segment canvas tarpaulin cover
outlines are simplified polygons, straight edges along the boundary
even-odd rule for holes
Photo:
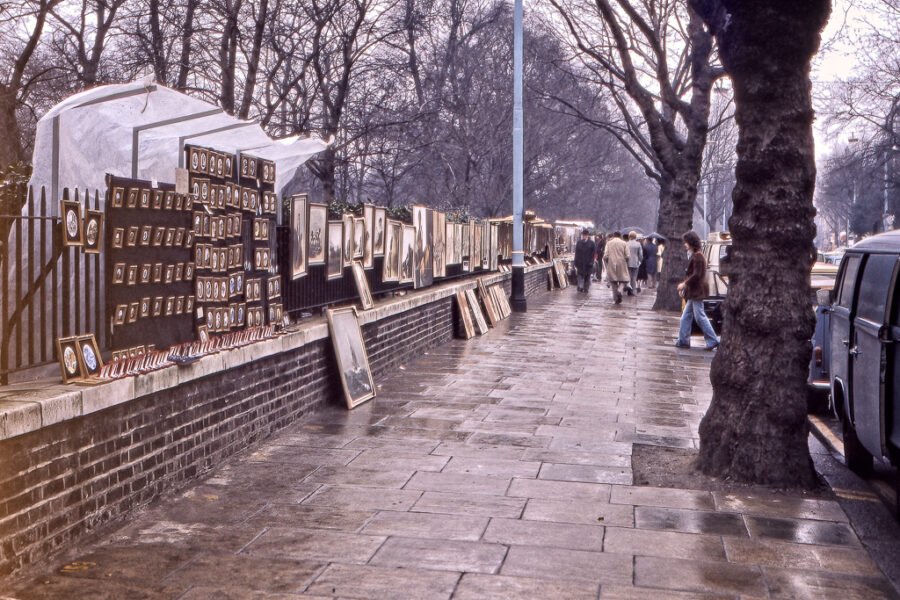
[[[163,182],[174,182],[176,167],[184,167],[183,149],[188,143],[234,154],[243,153],[273,161],[276,165],[275,191],[280,191],[308,159],[328,146],[317,137],[302,138],[296,136],[278,140],[271,139],[257,123],[234,118],[215,105],[154,83],[150,78],[132,83],[105,85],[73,95],[49,110],[37,124],[31,185],[36,191],[45,186],[52,207],[65,189],[105,190],[105,173],[124,177]]]

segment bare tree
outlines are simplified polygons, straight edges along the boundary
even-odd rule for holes
[[[777,486],[811,486],[817,481],[807,447],[806,384],[815,316],[810,306],[809,272],[815,257],[813,193],[816,172],[812,136],[813,109],[810,94],[810,64],[830,11],[830,1],[820,0],[786,3],[776,0],[690,0],[717,38],[721,59],[733,83],[739,132],[734,212],[729,222],[734,244],[722,267],[729,280],[722,345],[712,363],[713,400],[700,425],[700,466],[706,474]]]
[[[716,63],[712,35],[695,12],[678,0],[550,0],[564,24],[566,35],[583,67],[583,73],[605,92],[607,101],[617,110],[616,120],[597,119],[595,115],[583,115],[587,121],[610,132],[642,166],[647,175],[659,185],[659,211],[658,230],[669,239],[677,239],[690,228],[708,128],[711,88],[723,71]],[[675,310],[682,305],[675,286],[683,277],[685,258],[678,244],[667,244],[656,308]]]
[[[55,7],[51,12],[54,18],[54,31],[52,35],[52,44],[65,71],[72,74],[78,87],[89,88],[103,81],[100,71],[105,49],[117,19],[117,13],[126,0],[88,0],[76,7],[71,3],[63,3]]]

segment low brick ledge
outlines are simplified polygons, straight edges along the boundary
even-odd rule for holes
[[[184,366],[171,366],[138,376],[131,376],[92,386],[79,386],[75,384],[22,384],[0,389],[15,394],[0,399],[0,440],[8,439],[131,401],[135,399],[181,385],[197,379],[298,348],[329,336],[327,321],[323,315],[304,319],[295,329],[277,337],[204,356],[195,362]],[[511,279],[511,273],[494,273],[476,276],[437,285],[378,302],[373,309],[359,312],[360,327],[454,295],[459,291],[476,288],[478,278],[484,278],[487,285]],[[550,263],[526,266],[525,273],[550,268]]]

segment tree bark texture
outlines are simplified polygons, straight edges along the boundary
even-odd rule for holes
[[[22,137],[16,114],[17,102],[14,90],[6,87],[0,82],[0,132],[4,132],[0,137],[0,167],[5,167],[21,161],[25,158],[21,142]]]
[[[677,285],[685,279],[685,271],[687,263],[686,254],[681,237],[684,233],[691,229],[692,223],[694,199],[696,195],[697,177],[693,169],[688,169],[676,179],[664,178],[660,184],[660,196],[658,220],[658,232],[667,238],[664,249],[662,268],[654,309],[661,310],[680,310],[682,301],[677,291]]]
[[[733,82],[739,133],[733,215],[728,221],[733,240],[729,258],[723,262],[723,272],[729,279],[722,344],[712,363],[713,400],[700,426],[700,466],[706,474],[777,487],[811,486],[816,480],[807,445],[806,385],[815,317],[811,307],[809,277],[815,255],[813,194],[815,169],[810,88],[810,60],[816,51],[830,8],[828,0],[785,2],[778,0],[691,0],[718,37],[721,59]]]

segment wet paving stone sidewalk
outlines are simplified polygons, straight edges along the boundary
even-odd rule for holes
[[[479,599],[492,598],[555,599],[896,598],[893,588],[865,551],[838,502],[812,498],[635,486],[631,458],[635,444],[696,449],[698,423],[712,395],[708,377],[711,354],[700,349],[680,350],[673,347],[678,318],[651,312],[652,296],[637,296],[615,307],[605,286],[595,285],[588,296],[569,289],[531,297],[527,314],[516,314],[483,337],[439,347],[380,383],[377,399],[350,412],[336,406],[310,416],[216,469],[209,477],[177,495],[157,503],[102,540],[70,553],[6,594],[15,599],[261,599],[340,598]]]

